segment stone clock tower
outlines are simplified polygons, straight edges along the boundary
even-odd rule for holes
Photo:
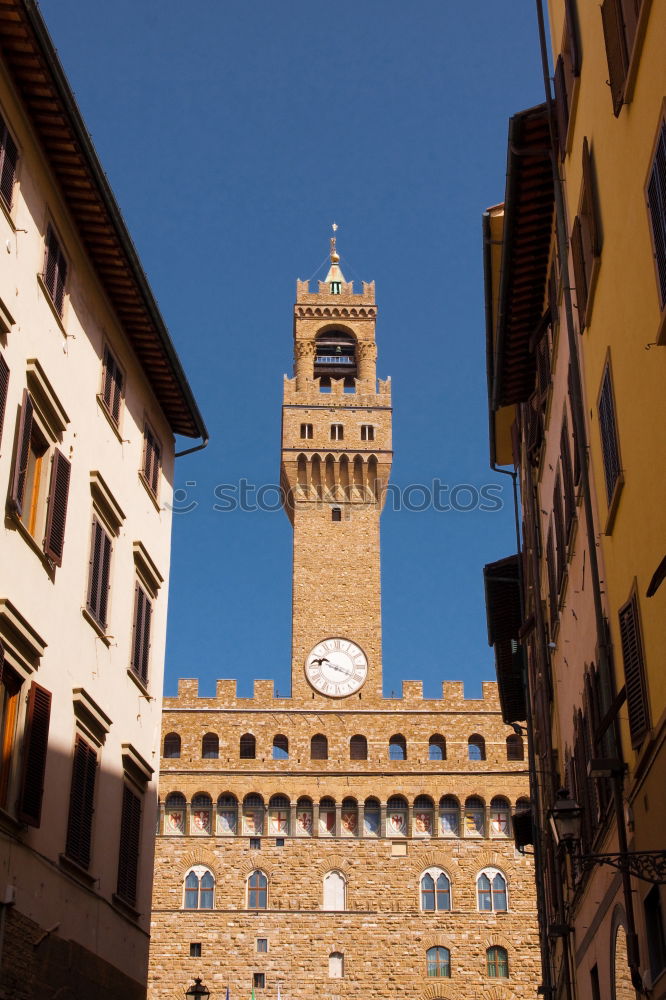
[[[390,379],[377,382],[375,328],[377,311],[374,282],[364,283],[362,293],[354,293],[353,283],[344,280],[334,237],[331,241],[330,270],[314,293],[307,282],[298,281],[294,315],[295,377],[285,378],[282,426],[282,458],[281,475],[286,510],[294,527],[293,582],[292,698],[323,703],[348,698],[358,701],[382,694],[379,520],[392,460]]]

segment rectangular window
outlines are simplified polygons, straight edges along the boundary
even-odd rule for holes
[[[3,199],[8,209],[11,209],[18,156],[18,151],[15,143],[2,116],[0,114],[0,195]]]
[[[249,846],[251,850],[259,850],[261,847],[261,839],[252,837],[249,840]]]
[[[62,316],[64,301],[64,296],[67,273],[67,262],[53,227],[49,225],[47,229],[43,281],[58,315]]]
[[[649,213],[660,298],[660,303],[662,310],[666,305],[666,120],[662,120],[661,127],[647,188],[648,209]]]
[[[361,440],[366,441],[374,441],[374,426],[369,424],[361,424]]]
[[[664,923],[660,895],[660,886],[655,884],[644,900],[644,909],[651,977],[654,982],[666,966],[666,939],[664,931]]]
[[[116,425],[119,423],[121,404],[124,388],[124,376],[117,361],[107,346],[104,351],[102,386],[101,397],[107,411]]]
[[[152,494],[156,497],[158,492],[159,476],[161,465],[161,447],[155,435],[149,425],[146,422],[144,430],[144,448],[142,472],[145,482]]]
[[[0,803],[0,807],[7,808],[9,791],[9,786],[15,752],[15,744],[18,714],[22,681],[21,677],[4,662],[4,648],[0,642]]]
[[[77,733],[74,751],[66,842],[66,855],[84,868],[89,868],[91,853],[92,824],[97,765],[97,752]]]
[[[88,590],[86,606],[89,612],[104,630],[107,626],[107,617],[110,571],[112,547],[112,540],[97,517],[93,515],[90,563],[89,568]]]
[[[630,599],[619,611],[620,634],[624,666],[628,715],[632,746],[638,747],[650,726],[649,707],[646,687],[644,657],[639,617],[637,597],[635,592]]]
[[[2,433],[8,392],[9,380],[9,368],[4,357],[0,353],[0,444],[2,440]]]
[[[265,974],[256,972],[253,975],[253,988],[258,989],[265,989]]]
[[[618,116],[625,99],[625,86],[632,55],[642,0],[602,0],[601,9],[603,29],[608,66],[609,80],[615,116]]]
[[[303,439],[313,439],[313,425],[308,423],[304,423],[300,425],[300,437]]]
[[[194,957],[199,958],[202,954],[202,946],[200,942],[192,942],[189,947],[189,951],[190,957]]]
[[[268,938],[256,938],[256,951],[262,953],[268,952]]]
[[[131,670],[147,685],[152,612],[152,603],[143,587],[137,582],[135,586],[135,595],[131,663]]]
[[[621,474],[621,470],[616,418],[610,366],[607,362],[604,372],[598,403],[598,411],[607,501],[610,508]]]
[[[141,798],[124,785],[123,793],[118,867],[117,896],[133,907],[136,903],[140,840],[141,814]]]
[[[579,214],[575,217],[571,237],[571,248],[580,331],[589,323],[594,276],[601,251],[600,229],[598,215],[595,177],[587,137],[583,138],[582,164],[582,179]]]
[[[342,424],[332,424],[330,433],[331,435],[331,440],[342,441],[344,437],[344,429]]]
[[[285,844],[285,839],[281,837],[275,839],[275,846],[279,848],[283,848]]]

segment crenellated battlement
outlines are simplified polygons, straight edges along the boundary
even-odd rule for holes
[[[341,281],[339,292],[331,293],[330,283],[326,281],[317,281],[317,292],[312,292],[310,288],[310,281],[297,279],[296,288],[296,297],[297,305],[320,305],[324,303],[337,306],[362,303],[366,305],[375,305],[375,282],[362,282],[362,292],[358,293],[354,292],[354,282]]]
[[[215,697],[199,696],[199,680],[195,678],[179,678],[177,696],[164,698],[164,711],[182,708],[205,709],[259,709],[301,712],[305,709],[319,715],[328,710],[336,713],[373,711],[400,712],[410,708],[424,711],[466,713],[499,713],[500,707],[497,683],[488,681],[482,683],[482,698],[465,698],[463,681],[442,681],[442,698],[423,698],[423,681],[407,680],[402,682],[402,692],[400,696],[373,698],[358,700],[320,699],[314,704],[297,699],[276,695],[274,681],[269,679],[255,679],[253,697],[238,697],[237,679],[217,679]]]

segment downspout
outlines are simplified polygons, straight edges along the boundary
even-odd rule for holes
[[[534,744],[531,705],[531,687],[526,655],[523,664],[523,682],[526,692],[527,710],[527,741],[529,785],[532,808],[537,810],[535,826],[536,830],[534,849],[535,874],[542,974],[542,983],[546,996],[550,997],[553,991],[547,934],[543,856],[540,832],[540,802]],[[494,412],[491,402],[494,378],[490,359],[494,359],[493,344],[492,302],[490,292],[492,284],[490,254],[491,239],[489,214],[483,213],[484,269],[486,296],[486,345],[490,452],[490,466],[493,471],[510,476],[512,480],[516,547],[518,562],[518,581],[520,605],[520,621],[524,622],[524,601],[517,477],[517,472],[498,467],[496,460],[496,446]]]
[[[582,397],[582,381],[576,334],[574,329],[568,259],[568,245],[562,184],[557,159],[556,137],[543,6],[543,0],[536,0],[541,60],[551,145],[551,156],[556,214],[556,233],[571,366],[571,407],[579,461],[581,484],[588,540],[588,546],[600,671],[606,691],[607,705],[612,703],[613,695],[606,623],[601,600],[600,582],[587,461],[588,449]],[[628,962],[633,986],[640,993],[645,993],[639,969],[639,955],[630,876],[628,871],[622,871],[624,901],[627,920],[627,944]],[[627,842],[622,803],[622,776],[614,780],[614,801],[619,853],[627,853]],[[620,749],[616,719],[615,728],[616,746]]]
[[[206,435],[204,435],[200,444],[187,449],[181,451],[174,454],[174,458],[182,457],[205,449],[209,442],[209,437]]]

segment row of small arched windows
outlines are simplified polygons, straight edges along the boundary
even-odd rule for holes
[[[188,813],[186,797],[179,792],[171,792],[165,800],[163,831],[165,835],[268,836],[337,837],[439,837],[506,838],[511,837],[511,804],[505,796],[494,796],[487,807],[484,799],[476,795],[467,797],[463,804],[453,795],[442,796],[438,804],[428,795],[418,795],[410,805],[405,797],[398,795],[389,797],[383,810],[379,799],[370,796],[361,806],[354,797],[345,797],[340,805],[331,797],[323,797],[317,805],[307,796],[300,797],[293,808],[287,795],[273,795],[266,805],[262,796],[256,793],[246,795],[241,804],[233,794],[220,794],[215,809],[210,794],[200,792],[192,798]],[[517,799],[516,809],[529,808],[529,799]]]
[[[441,867],[431,867],[421,874],[419,882],[419,909],[425,913],[452,911],[452,883],[450,877]],[[508,899],[507,880],[501,871],[491,867],[481,871],[476,878],[476,894],[477,910],[484,913],[508,911]],[[188,910],[197,909],[213,909],[215,905],[215,879],[213,873],[203,865],[196,865],[189,870],[184,879],[183,908]],[[347,881],[343,873],[334,869],[324,875],[322,889],[322,909],[326,911],[342,911],[347,909]],[[248,875],[246,882],[246,907],[250,910],[266,910],[269,905],[269,882],[267,874],[260,869],[256,869]]]
[[[395,734],[388,740],[388,760],[399,761],[407,760],[407,742],[403,734]],[[447,759],[446,739],[441,733],[430,736],[428,747],[428,760],[441,761]],[[486,759],[486,748],[483,736],[472,733],[467,742],[467,754],[470,761],[482,761]],[[315,734],[310,741],[310,759],[315,760],[329,760],[328,738],[323,734]],[[368,743],[365,736],[357,734],[351,737],[349,744],[349,760],[368,760]],[[506,750],[507,760],[524,761],[524,747],[521,735],[513,734],[506,738]],[[203,759],[219,759],[219,736],[214,733],[207,733],[202,737],[201,752]],[[170,732],[164,738],[163,756],[168,759],[178,759],[181,755],[181,739],[178,733]],[[239,738],[239,759],[256,759],[257,752],[256,737],[247,732]],[[277,760],[289,760],[289,740],[284,734],[275,734],[272,743],[272,759]]]

